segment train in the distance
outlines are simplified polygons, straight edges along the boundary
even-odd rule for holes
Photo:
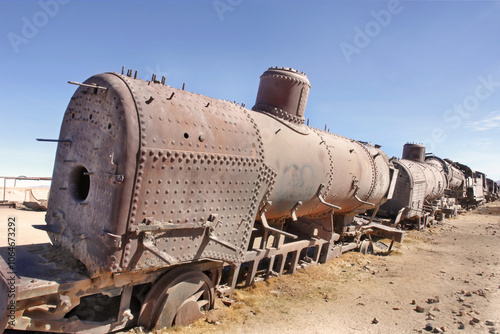
[[[310,84],[305,74],[289,68],[269,68],[261,77],[255,105],[251,110],[232,102],[218,100],[165,85],[165,79],[137,80],[137,72],[107,73],[94,76],[79,85],[65,112],[60,132],[45,224],[36,227],[47,231],[52,243],[16,247],[15,279],[10,281],[9,249],[0,249],[0,328],[53,332],[82,332],[105,333],[135,326],[151,329],[190,324],[213,306],[216,296],[229,296],[236,287],[327,261],[349,250],[373,252],[373,241],[382,238],[394,242],[402,242],[405,233],[399,227],[428,224],[438,215],[455,215],[460,205],[470,206],[498,198],[498,186],[465,166],[425,154],[419,145],[407,146],[402,159],[390,159],[379,147],[306,126],[304,115]]]

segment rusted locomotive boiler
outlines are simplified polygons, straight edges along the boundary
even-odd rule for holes
[[[447,218],[456,216],[461,208],[460,202],[466,195],[466,182],[465,175],[458,168],[454,166],[452,161],[448,159],[442,159],[432,154],[427,154],[425,160],[426,163],[434,166],[445,176],[447,185],[442,196],[435,199],[432,204],[433,206],[434,215],[440,220]]]
[[[486,201],[488,202],[492,202],[498,199],[499,195],[499,187],[497,183],[493,180],[489,178],[487,178],[486,181],[487,186],[487,190],[485,194]]]
[[[394,219],[393,224],[405,227],[414,227],[421,228],[432,223],[436,216],[442,217],[443,214],[450,216],[456,215],[459,207],[455,202],[456,196],[463,197],[465,181],[463,174],[449,163],[433,155],[425,156],[425,145],[413,144],[404,144],[402,159],[391,159],[395,166],[399,171],[398,177],[393,198],[382,205],[378,213],[382,217],[388,217]]]
[[[486,175],[478,171],[473,170],[467,165],[456,162],[455,161],[454,165],[461,170],[464,175],[465,179],[466,194],[460,201],[461,205],[466,208],[474,208],[481,205],[485,203],[485,189],[487,189],[486,180]]]
[[[355,215],[378,207],[393,195],[397,172],[385,153],[378,148],[304,125],[304,114],[310,83],[304,74],[288,68],[271,68],[262,75],[255,106],[252,111],[234,103],[214,99],[165,85],[165,79],[145,81],[132,78],[132,70],[125,74],[107,73],[91,77],[77,89],[64,115],[59,140],[45,225],[40,227],[46,230],[54,244],[30,251],[28,262],[39,271],[33,275],[20,269],[14,321],[8,323],[8,328],[58,332],[106,332],[136,325],[154,328],[191,323],[212,306],[216,291],[226,296],[242,281],[249,286],[257,279],[294,271],[301,265],[324,262],[350,249],[370,249],[368,236],[380,236],[402,241],[402,232],[368,221],[353,220]],[[70,261],[46,261],[54,255],[70,254],[84,265],[83,269]],[[105,304],[106,313],[99,313],[92,307]],[[0,263],[1,271],[5,277],[5,265]],[[436,184],[438,193],[445,184]],[[36,261],[45,261],[43,269]],[[0,304],[8,298],[2,295]]]

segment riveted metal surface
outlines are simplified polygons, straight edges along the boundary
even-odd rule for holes
[[[400,209],[407,207],[408,211],[404,214],[407,218],[420,217],[424,214],[424,205],[429,205],[435,199],[443,195],[447,182],[444,173],[433,165],[405,159],[393,161],[394,165],[400,170],[393,198],[381,207],[381,212],[387,211],[389,216],[395,216]]]
[[[302,202],[296,212],[298,216],[302,216],[316,207],[319,202],[316,197],[317,190],[320,184],[327,183],[329,167],[327,153],[324,148],[319,148],[320,138],[310,131],[296,131],[297,124],[291,128],[267,114],[255,112],[253,116],[258,127],[261,131],[262,142],[266,152],[265,163],[272,171],[268,178],[272,183],[272,187],[266,195],[266,200],[273,203],[267,207],[266,216],[269,220],[290,217],[292,209],[296,206],[298,202]],[[323,206],[320,211],[327,211]]]
[[[465,177],[463,173],[457,168],[451,164],[447,162],[450,173],[449,176],[449,186],[448,186],[450,190],[463,190],[465,187]]]
[[[425,162],[425,146],[420,144],[407,143],[403,146],[402,159],[404,160],[408,160],[420,162]]]
[[[260,78],[260,82],[255,105],[252,110],[263,111],[286,121],[297,124],[303,124],[305,119],[304,115],[310,84],[305,74],[290,68],[277,67],[275,68],[269,68]]]
[[[315,129],[316,134],[321,138],[321,147],[325,147],[328,152],[330,168],[328,185],[325,197],[326,201],[343,208],[335,212],[351,212],[355,210],[362,212],[372,207],[356,200],[354,196],[357,195],[361,200],[375,204],[378,204],[384,201],[387,194],[390,183],[390,177],[389,168],[392,167],[386,154],[379,149],[367,144],[362,143],[338,135]]]
[[[114,243],[108,240],[109,235],[122,235],[125,231],[124,222],[127,216],[134,176],[138,133],[135,106],[127,88],[119,78],[111,74],[102,74],[89,79],[85,83],[107,87],[107,90],[84,87],[78,88],[71,100],[65,113],[60,132],[60,140],[70,140],[58,144],[46,219],[49,236],[54,244],[61,245],[86,265],[91,275],[97,275],[102,270],[119,270],[120,253],[118,240]]]
[[[390,170],[394,171],[395,168],[387,155],[379,148],[373,146],[369,144],[360,143],[364,149],[365,149],[372,160],[374,171],[372,182],[372,187],[366,199],[368,202],[371,197],[376,199],[381,198],[381,201],[376,204],[382,204],[386,198],[388,194],[388,186],[391,182],[391,175],[393,175]]]
[[[246,109],[232,103],[214,99],[155,83],[124,77],[136,101],[141,134],[137,173],[129,222],[129,231],[136,231],[150,219],[168,224],[179,224],[174,228],[166,227],[154,235],[154,246],[180,263],[205,258],[235,262],[243,259],[258,206],[266,190],[261,188],[261,175],[265,168],[263,164],[263,152],[259,129]],[[132,246],[124,260],[123,266],[135,270],[166,265],[158,257],[148,252],[144,252],[136,245]],[[182,224],[199,224],[199,228],[183,228]],[[202,227],[212,216],[215,217],[209,226]]]
[[[267,219],[280,219],[290,217],[292,211],[295,207],[297,217],[310,216],[319,216],[327,214],[332,209],[320,203],[317,196],[319,187],[324,184],[323,194],[328,202],[343,207],[336,212],[351,212],[355,210],[362,212],[372,207],[357,200],[355,195],[362,200],[377,203],[384,201],[390,184],[389,159],[383,152],[376,148],[347,138],[304,126],[302,127],[313,131],[297,131],[298,124],[293,127],[285,126],[268,115],[259,113],[254,116],[256,122],[261,130],[262,138],[266,152],[265,162],[276,172],[276,178],[271,192],[267,198],[273,203],[267,208],[266,215]]]
[[[409,211],[405,214],[407,218],[416,217],[421,217],[423,214],[423,208],[426,190],[427,187],[425,175],[420,163],[407,160],[399,160],[393,162],[400,172],[401,177],[398,181],[395,191],[395,201],[388,201],[389,205],[398,203],[393,210],[395,215],[403,207],[408,207]]]

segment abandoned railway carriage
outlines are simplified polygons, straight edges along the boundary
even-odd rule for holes
[[[420,228],[430,223],[434,216],[434,209],[432,203],[436,200],[440,199],[448,185],[448,180],[441,164],[426,163],[425,158],[425,146],[417,144],[405,144],[403,150],[402,159],[391,159],[399,171],[398,177],[393,198],[380,207],[379,214],[382,216],[394,219],[394,224],[400,224],[403,226],[416,226]]]
[[[15,310],[6,311],[8,286],[4,277],[1,297],[2,327],[55,332],[106,332],[137,325],[153,328],[190,323],[213,305],[215,293],[230,294],[238,283],[252,284],[256,278],[293,271],[302,264],[323,262],[350,249],[370,250],[369,235],[378,235],[402,241],[402,232],[372,222],[353,220],[355,215],[379,206],[392,196],[397,172],[385,153],[378,148],[304,125],[304,113],[310,85],[305,75],[289,68],[271,68],[262,75],[255,106],[252,111],[234,103],[214,99],[167,86],[164,79],[147,81],[136,79],[129,70],[127,74],[107,73],[91,77],[77,89],[64,115],[58,145],[45,225],[39,227],[47,231],[54,245],[20,249]],[[0,263],[2,275],[7,273],[6,263]]]
[[[491,179],[488,178],[486,179],[487,185],[486,199],[489,203],[490,202],[497,200],[498,198],[499,193],[498,190],[499,187],[497,183]]]
[[[465,174],[450,160],[440,158],[432,154],[426,154],[424,145],[416,144],[404,144],[402,159],[393,158],[392,161],[399,172],[393,198],[384,203],[378,212],[379,216],[391,218],[394,225],[405,227],[415,227],[420,228],[432,224],[434,220],[457,215],[462,203],[467,199],[467,186]]]
[[[453,164],[461,170],[465,177],[466,181],[466,196],[459,201],[461,205],[466,208],[473,208],[483,204],[485,201],[485,194],[484,190],[485,186],[485,176],[483,173],[473,170],[468,166],[457,162]]]

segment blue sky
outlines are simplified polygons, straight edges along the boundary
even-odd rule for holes
[[[249,108],[254,104],[260,76],[269,66],[293,67],[307,74],[312,86],[306,110],[311,125],[323,129],[326,123],[330,131],[355,139],[380,144],[389,156],[400,156],[405,142],[425,143],[435,155],[464,163],[496,180],[500,180],[500,40],[500,1],[284,1],[218,0],[196,1],[95,1],[41,0],[37,1],[0,1],[0,8],[0,158],[0,175],[51,176],[56,144],[36,142],[34,138],[57,138],[63,114],[76,86],[66,84],[68,80],[81,82],[93,75],[104,72],[120,72],[122,67],[138,70],[140,78],[149,79],[153,73],[166,76],[168,85],[180,88],[185,81],[187,90],[217,98],[245,103]]]

